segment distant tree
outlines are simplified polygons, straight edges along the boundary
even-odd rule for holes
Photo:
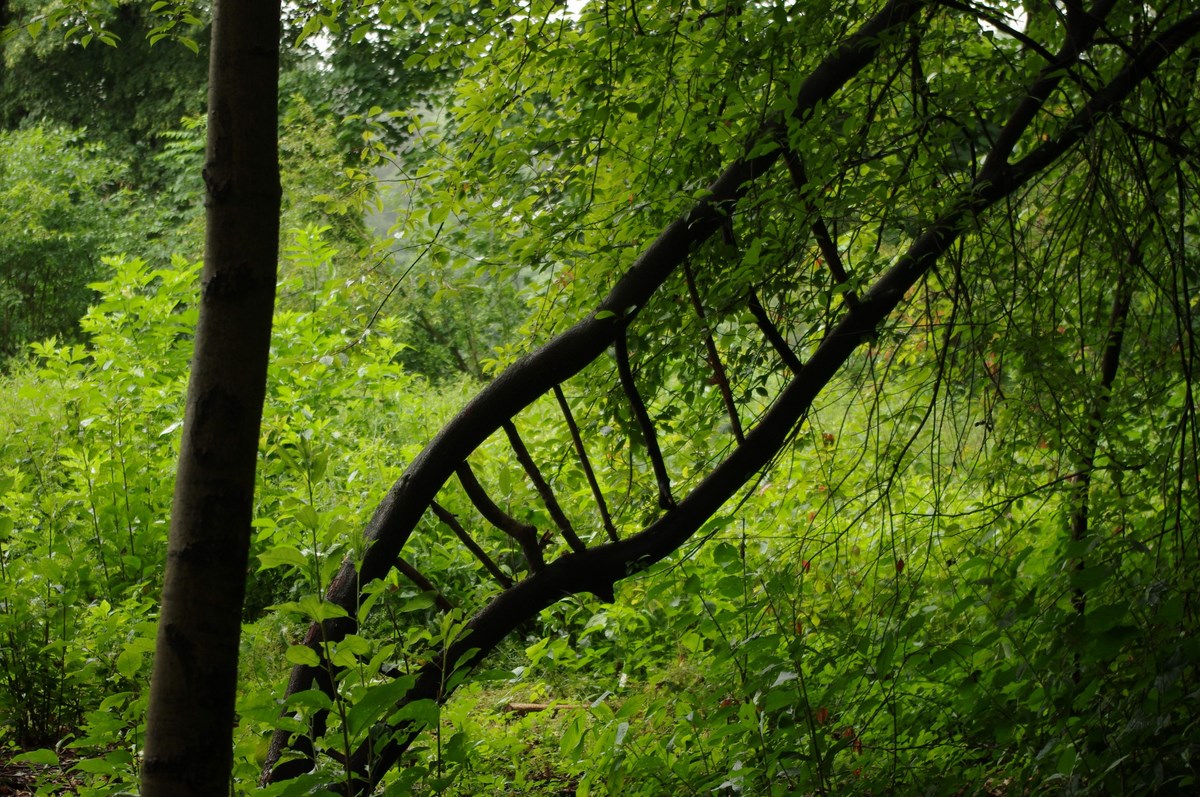
[[[87,142],[87,134],[34,127],[12,131],[0,131],[0,360],[19,352],[24,344],[54,335],[67,342],[79,338],[78,320],[95,297],[88,284],[102,277],[101,256],[115,253],[131,239],[118,221],[130,211],[129,195],[121,188],[124,166],[106,154],[101,144]]]
[[[87,130],[91,139],[103,141],[112,156],[133,166],[127,179],[142,185],[163,179],[152,156],[162,148],[158,133],[176,126],[183,116],[195,114],[203,105],[207,57],[208,27],[197,18],[193,23],[181,19],[171,32],[176,37],[184,36],[198,51],[193,52],[149,34],[165,20],[145,2],[79,4],[87,9],[86,17],[66,4],[52,4],[34,0],[8,0],[0,24],[8,28],[9,35],[0,38],[0,52],[7,67],[0,74],[0,128],[38,125]]]

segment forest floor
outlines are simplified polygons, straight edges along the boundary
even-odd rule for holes
[[[20,751],[0,752],[0,797],[32,797],[38,793],[38,789],[50,782],[57,784],[57,793],[73,794],[83,782],[79,775],[70,771],[74,761],[62,761],[57,766],[11,762],[11,758]]]
[[[0,763],[0,797],[22,797],[26,795],[33,795],[38,774],[32,766],[18,764]]]

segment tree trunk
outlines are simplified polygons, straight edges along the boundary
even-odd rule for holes
[[[232,761],[232,735],[240,628],[252,515],[256,457],[265,386],[276,278],[280,195],[277,155],[277,99],[280,0],[218,0],[214,2],[205,178],[207,218],[206,250],[192,368],[171,521],[164,588],[149,703],[142,781],[143,797],[210,797],[229,792]]]

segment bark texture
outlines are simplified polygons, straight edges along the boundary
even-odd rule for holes
[[[207,226],[199,315],[172,512],[164,587],[148,713],[142,780],[143,797],[213,797],[230,791],[235,693],[241,617],[249,545],[258,439],[264,396],[276,278],[280,197],[277,157],[277,91],[280,24],[280,0],[218,0],[214,3],[210,77],[208,137],[205,170]]]

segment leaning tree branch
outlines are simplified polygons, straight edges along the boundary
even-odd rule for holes
[[[755,292],[751,291],[747,303],[748,308],[755,319],[758,326],[777,353],[794,375],[799,375],[803,367],[803,363],[789,345],[776,325],[772,321]]]
[[[428,578],[401,556],[397,560],[397,570],[404,575],[420,589],[431,594],[435,603],[441,612],[450,612],[456,607]]]
[[[777,148],[735,161],[709,187],[708,194],[684,216],[667,226],[618,280],[596,311],[539,349],[520,359],[485,387],[437,435],[409,465],[378,506],[364,532],[366,547],[361,561],[345,561],[327,591],[326,599],[344,608],[356,605],[363,586],[388,574],[428,506],[455,468],[500,426],[551,388],[579,372],[612,345],[621,331],[695,247],[716,233],[751,184],[769,171],[780,156]],[[800,84],[790,116],[801,123],[874,60],[881,47],[889,40],[888,33],[907,24],[929,0],[892,0],[851,35]],[[276,765],[290,741],[290,732],[280,729],[273,737],[264,766],[262,782],[274,782],[310,769],[316,763],[304,753],[285,769]],[[313,687],[319,668],[299,666],[293,669],[286,692],[290,695]],[[349,616],[325,623],[324,632],[334,642],[357,630],[353,611],[346,609]],[[756,142],[773,139],[782,120],[774,118],[764,125]],[[323,651],[311,628],[306,643],[321,656]]]
[[[425,699],[446,700],[444,687],[452,673],[445,663],[453,662],[455,668],[473,667],[516,628],[567,595],[587,593],[612,601],[614,583],[644,570],[677,550],[738,490],[777,455],[821,391],[860,345],[873,338],[877,326],[898,307],[906,294],[970,227],[969,222],[1031,181],[1081,139],[1106,114],[1114,110],[1159,64],[1200,31],[1199,11],[1156,38],[1110,84],[1096,94],[1055,138],[1038,146],[1021,162],[975,180],[871,287],[856,308],[847,312],[820,344],[799,375],[788,384],[741,444],[669,512],[633,536],[579,553],[571,552],[548,564],[545,569],[497,596],[468,622],[465,634],[419,671],[417,681],[401,704]],[[421,729],[403,723],[382,747],[361,746],[349,760],[351,770],[363,777],[364,788],[369,788],[397,761]]]
[[[785,163],[794,187],[805,200],[806,209],[814,217],[811,227],[814,237],[830,271],[838,285],[845,285],[849,282],[849,275],[842,261],[836,244],[824,220],[817,212],[814,202],[806,194],[808,180],[802,161],[791,148],[785,147],[784,154]],[[852,309],[858,304],[858,297],[853,288],[846,285],[843,295],[846,305]]]
[[[713,372],[713,378],[722,397],[735,439],[740,444],[744,442],[744,433],[738,414],[727,372],[722,361],[706,317],[701,299],[692,270],[686,261],[683,265],[683,272],[692,307],[699,321],[707,353],[708,362]]]
[[[544,566],[544,562],[537,536],[537,529],[533,526],[522,522],[503,511],[488,495],[478,480],[468,462],[464,460],[456,470],[456,474],[465,493],[482,516],[496,527],[514,539],[522,549],[531,571],[539,570]]]
[[[505,420],[502,425],[516,456],[539,495],[552,519],[570,548],[577,552],[584,552],[587,548],[574,530],[573,526],[561,508],[549,484],[537,466],[519,434],[515,424],[510,420]]]
[[[500,584],[501,588],[510,588],[513,583],[512,579],[500,569],[494,561],[470,535],[458,520],[456,516],[434,500],[430,507],[439,520],[449,528],[468,550],[483,566],[486,571]]]
[[[991,179],[1003,170],[1020,138],[1073,65],[1077,63],[1081,54],[1087,49],[1104,19],[1116,5],[1117,0],[1098,0],[1095,6],[1067,36],[1063,46],[1055,58],[1042,69],[999,133],[983,165],[980,176],[984,179]]]
[[[638,535],[579,554],[569,554],[499,596],[472,619],[468,664],[475,662],[520,623],[565,594],[589,591],[610,598],[612,581],[659,560],[688,538],[735,488],[770,460],[772,440],[779,446],[825,382],[963,231],[964,223],[1039,174],[1095,127],[1101,117],[1116,108],[1143,80],[1198,32],[1200,11],[1179,22],[1154,39],[1055,136],[1009,167],[996,167],[993,181],[976,180],[970,193],[961,197],[869,291],[858,308],[848,313],[820,345],[798,379],[789,385],[740,447],[720,465],[678,507]],[[712,194],[694,208],[688,218],[671,224],[622,277],[594,314],[519,362],[482,390],[412,463],[377,510],[367,530],[369,548],[359,567],[347,562],[327,595],[333,603],[354,605],[360,586],[387,573],[429,502],[456,465],[509,417],[601,354],[636,311],[682,261],[691,247],[713,234],[749,184],[776,161],[776,151],[734,163],[711,187]],[[817,102],[830,96],[874,57],[887,31],[911,19],[922,3],[895,0],[850,38],[803,83],[794,115],[805,119]],[[290,740],[287,730],[275,734],[266,762],[264,782],[288,777],[276,764]],[[442,673],[426,669],[407,700],[439,695]],[[393,764],[408,743],[403,730],[381,749],[379,772]],[[289,694],[312,686],[316,668],[296,668],[289,684]],[[353,620],[326,624],[326,634],[346,634],[355,628]],[[312,749],[302,738],[291,749]]]

